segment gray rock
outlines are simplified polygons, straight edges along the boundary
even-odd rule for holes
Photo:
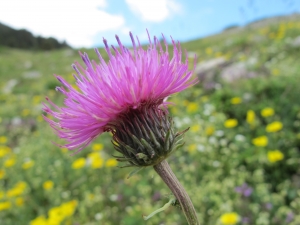
[[[244,78],[252,78],[256,76],[256,73],[252,72],[247,70],[245,63],[235,63],[224,68],[221,73],[220,76],[221,79],[227,82],[232,82],[239,79]]]

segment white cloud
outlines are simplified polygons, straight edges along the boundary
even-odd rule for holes
[[[142,19],[146,21],[156,22],[160,22],[166,19],[172,15],[173,13],[177,13],[181,10],[181,6],[173,0],[125,0],[131,10],[138,15],[141,16]]]
[[[54,37],[60,40],[65,40],[74,47],[88,46],[92,45],[93,36],[100,31],[106,31],[120,28],[125,24],[125,20],[122,15],[111,15],[103,10],[106,6],[106,0],[89,0],[85,1],[81,0],[5,0],[0,2],[0,22],[19,29],[24,28],[34,33],[35,35],[50,36]]]

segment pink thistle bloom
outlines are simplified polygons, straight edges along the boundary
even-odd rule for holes
[[[147,50],[144,50],[140,44],[137,37],[137,44],[130,32],[133,49],[133,53],[124,47],[118,37],[116,36],[119,46],[119,50],[113,46],[114,55],[104,38],[105,49],[109,57],[108,63],[105,62],[97,49],[95,50],[100,62],[91,61],[86,53],[80,54],[85,66],[81,66],[77,61],[72,66],[78,75],[73,75],[76,80],[76,84],[80,91],[76,90],[65,80],[60,76],[55,75],[58,80],[63,86],[55,89],[65,95],[64,106],[60,107],[56,105],[47,97],[46,98],[49,104],[44,104],[43,110],[48,114],[52,115],[56,119],[52,120],[44,116],[44,118],[56,132],[59,137],[66,140],[68,143],[60,147],[65,147],[71,150],[76,149],[81,150],[88,145],[99,135],[104,132],[115,130],[114,126],[126,113],[135,109],[140,111],[153,107],[158,109],[162,105],[166,107],[168,103],[163,101],[169,96],[181,91],[197,83],[197,79],[191,79],[192,73],[188,68],[188,60],[182,63],[180,43],[175,43],[172,39],[173,49],[173,57],[170,59],[168,47],[164,37],[165,51],[156,37],[154,37],[153,44],[149,36],[149,45]]]

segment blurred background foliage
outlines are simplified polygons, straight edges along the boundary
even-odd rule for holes
[[[202,224],[212,225],[219,224],[258,224],[265,225],[300,224],[300,91],[299,86],[300,72],[300,15],[258,21],[245,27],[232,27],[219,34],[206,38],[196,40],[182,44],[193,68],[193,56],[198,55],[194,74],[201,80],[197,85],[168,99],[176,104],[170,107],[170,113],[174,118],[175,124],[179,130],[191,127],[185,136],[186,145],[167,160],[192,199]],[[61,142],[42,118],[42,104],[46,95],[58,104],[62,105],[63,99],[54,89],[59,84],[52,74],[58,73],[74,84],[70,63],[81,60],[75,49],[67,48],[49,51],[41,51],[55,48],[66,47],[66,44],[53,44],[57,47],[37,47],[35,40],[29,46],[36,51],[9,47],[23,48],[21,44],[17,46],[0,46],[0,196],[0,225],[28,224],[33,225],[82,224],[125,225],[156,224],[185,224],[185,220],[179,208],[171,207],[147,221],[143,221],[142,217],[161,207],[172,198],[171,193],[150,167],[127,179],[131,169],[119,169],[120,164],[112,157],[114,153],[110,134],[103,134],[87,148],[76,155],[54,145],[50,141]],[[92,49],[81,49],[89,54],[90,58],[97,59]],[[101,54],[107,59],[104,50],[100,49]]]

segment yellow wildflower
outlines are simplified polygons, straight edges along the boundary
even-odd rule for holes
[[[54,181],[48,180],[43,183],[43,187],[45,190],[49,190],[53,188],[54,184],[53,182]]]
[[[36,218],[35,219],[30,221],[30,225],[48,225],[47,219],[43,216],[40,216]]]
[[[276,69],[272,69],[271,73],[273,74],[271,75],[278,76],[280,74],[280,70],[275,68]]]
[[[92,159],[101,157],[100,153],[98,152],[93,152],[89,153],[87,157],[92,160]]]
[[[283,153],[281,151],[277,150],[272,150],[274,151],[268,151],[268,156],[267,154],[269,162],[273,163],[279,161],[281,161],[284,157]]]
[[[23,191],[24,191],[27,185],[24,181],[21,181],[19,182],[14,186],[22,190]]]
[[[24,205],[24,199],[22,197],[18,197],[17,199],[16,197],[15,203],[17,206],[21,206]]]
[[[67,153],[68,151],[68,149],[66,148],[61,148],[61,150],[63,153]]]
[[[79,203],[75,200],[73,200],[62,204],[60,207],[62,212],[65,217],[67,217],[72,216],[78,204]]]
[[[62,211],[60,207],[55,207],[51,208],[48,212],[49,220],[48,218],[48,223],[53,224],[59,224],[64,220],[64,216]]]
[[[261,115],[264,117],[269,117],[273,115],[274,115],[274,109],[269,107],[268,107],[266,109],[265,107],[262,111],[261,109]]]
[[[102,150],[104,146],[103,145],[103,144],[96,143],[92,145],[92,150],[94,151],[98,151]]]
[[[21,181],[22,182],[18,182],[12,189],[8,190],[6,194],[7,194],[8,197],[13,197],[18,196],[22,194],[23,194],[23,193],[26,188],[26,186],[27,186],[25,182]]]
[[[205,49],[205,51],[207,55],[211,55],[213,52],[212,48],[208,47]]]
[[[196,144],[192,144],[188,146],[188,150],[190,153],[194,153],[197,149],[197,148]]]
[[[211,136],[214,132],[215,130],[213,126],[208,126],[205,131],[205,132],[207,136]]]
[[[228,119],[224,122],[224,126],[227,128],[232,128],[237,126],[238,125],[238,121],[235,119]]]
[[[170,111],[173,112],[171,113],[175,115],[178,114],[178,108],[174,107],[170,107]]]
[[[246,120],[248,124],[253,124],[255,120],[255,112],[252,110],[248,110],[247,113]]]
[[[7,210],[7,209],[11,208],[11,203],[7,201],[5,202],[0,202],[0,211]]]
[[[7,141],[7,137],[5,136],[0,136],[0,142],[1,144],[5,144]]]
[[[0,146],[0,158],[4,157],[6,155],[10,152],[11,149],[9,147],[5,146]]]
[[[233,105],[239,104],[243,101],[242,100],[240,97],[235,97],[231,99],[231,104],[235,104]]]
[[[72,168],[75,169],[79,169],[85,166],[86,160],[85,162],[85,158],[81,157],[82,158],[79,158],[72,163]]]
[[[200,131],[200,125],[198,124],[194,124],[196,125],[191,126],[191,132],[196,132]]]
[[[37,116],[36,120],[39,122],[43,122],[44,120],[44,118],[40,115],[38,116]]]
[[[28,109],[23,109],[21,113],[21,114],[23,117],[27,117],[30,113],[30,110]]]
[[[104,160],[100,157],[96,158],[95,157],[92,161],[92,168],[95,169],[103,167]]]
[[[4,166],[8,168],[13,166],[14,165],[16,161],[15,158],[11,158],[7,159],[4,163]]]
[[[0,199],[4,198],[5,196],[5,192],[4,191],[0,191]]]
[[[5,171],[4,170],[0,170],[0,179],[3,179],[5,176]]]
[[[198,111],[199,107],[200,106],[196,103],[193,102],[189,103],[188,102],[187,109],[188,114],[189,113],[193,113]]]
[[[34,166],[35,162],[31,160],[29,161],[28,161],[24,163],[23,163],[22,167],[25,171],[26,170]]]
[[[226,213],[222,215],[220,219],[222,224],[227,225],[232,225],[236,224],[239,220],[239,215],[237,213],[233,212],[229,213]]]
[[[105,164],[106,167],[113,167],[117,165],[118,163],[116,159],[112,158],[111,158],[107,160]]]
[[[272,132],[276,132],[281,130],[283,126],[284,125],[280,122],[278,121],[274,121],[276,122],[273,122],[267,125],[266,127],[266,131],[270,133]]]
[[[259,136],[259,137],[252,139],[252,143],[256,146],[260,147],[264,147],[268,145],[268,138],[265,136]]]
[[[35,95],[34,97],[33,95],[33,103],[36,104],[40,104],[42,99],[43,98],[39,95]]]
[[[88,157],[91,160],[91,164],[92,168],[97,169],[97,168],[101,168],[103,165],[104,161],[100,154],[97,152],[93,152],[89,154]]]

